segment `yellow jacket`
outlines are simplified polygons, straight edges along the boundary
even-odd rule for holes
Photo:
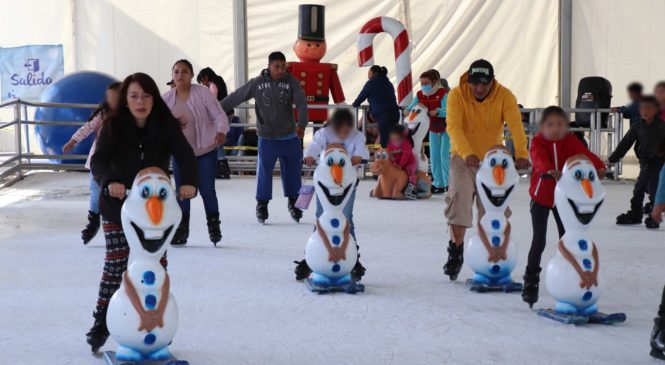
[[[450,135],[451,145],[451,154],[465,158],[471,155],[475,155],[482,160],[490,147],[499,144],[503,144],[503,135],[504,121],[508,126],[514,142],[516,157],[528,159],[527,140],[520,111],[517,105],[516,98],[510,90],[499,84],[496,80],[489,95],[481,102],[477,101],[472,94],[467,81],[467,72],[460,79],[459,86],[451,90],[447,102],[447,131]]]

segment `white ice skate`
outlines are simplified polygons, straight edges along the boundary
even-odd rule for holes
[[[169,292],[170,284],[168,274],[160,264],[160,260],[173,236],[181,218],[181,211],[176,200],[176,195],[167,176],[161,169],[152,167],[140,171],[134,180],[132,188],[122,207],[121,214],[122,225],[130,248],[129,266],[123,277],[119,290],[115,292],[110,301],[107,314],[107,323],[110,334],[119,345],[113,359],[108,355],[107,360],[129,361],[136,362],[173,359],[167,347],[174,337],[178,322],[178,310],[173,295]]]
[[[619,313],[608,315],[598,312],[597,302],[602,293],[602,280],[598,250],[588,232],[588,228],[603,203],[605,192],[592,163],[583,155],[576,155],[567,160],[555,190],[555,203],[566,232],[559,242],[557,253],[548,263],[545,274],[546,287],[557,302],[555,309],[545,309],[538,311],[540,315],[565,323],[581,324],[586,322],[607,324],[622,322],[626,319],[625,314]]]
[[[477,232],[471,239],[467,247],[466,256],[466,261],[475,273],[473,279],[468,279],[467,284],[471,290],[479,292],[494,291],[503,291],[508,292],[521,291],[523,285],[513,281],[511,275],[517,261],[517,252],[515,244],[512,240],[510,222],[506,219],[505,214],[514,191],[519,182],[519,176],[514,165],[510,152],[502,146],[495,146],[487,152],[477,174],[476,181],[477,194],[485,211],[485,215],[479,220]]]
[[[323,209],[323,214],[317,219],[315,230],[310,236],[305,251],[306,262],[313,272],[311,277],[305,280],[310,290],[321,293],[339,291],[350,293],[363,292],[364,285],[352,282],[350,273],[356,263],[358,254],[356,243],[350,232],[350,224],[344,215],[343,211],[358,183],[357,171],[352,165],[350,157],[342,145],[335,144],[328,146],[321,156],[313,176],[317,198]]]

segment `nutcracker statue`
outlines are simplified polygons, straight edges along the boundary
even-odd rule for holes
[[[326,52],[327,47],[325,39],[325,7],[321,5],[303,4],[299,6],[299,34],[294,46],[294,52],[301,62],[291,62],[287,63],[288,70],[294,77],[300,81],[306,96],[308,105],[329,105],[330,93],[335,103],[343,103],[345,99],[341,84],[337,72],[337,65],[329,63],[320,63]],[[326,122],[328,114],[327,109],[309,109],[309,120],[313,122]]]

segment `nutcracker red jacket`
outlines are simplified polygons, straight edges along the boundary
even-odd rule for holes
[[[531,143],[530,154],[532,165],[532,172],[529,192],[533,201],[539,204],[550,208],[554,207],[554,192],[556,184],[556,180],[545,176],[550,170],[558,171],[562,170],[567,159],[575,155],[582,154],[586,155],[591,161],[598,171],[605,168],[604,164],[596,155],[591,152],[582,144],[578,138],[571,133],[561,140],[556,141],[546,140],[539,132],[533,139]]]

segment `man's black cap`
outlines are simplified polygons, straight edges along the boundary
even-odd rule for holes
[[[480,83],[487,84],[491,82],[494,78],[494,72],[493,67],[489,61],[482,59],[480,59],[473,62],[470,66],[468,72],[468,81],[471,83]]]

